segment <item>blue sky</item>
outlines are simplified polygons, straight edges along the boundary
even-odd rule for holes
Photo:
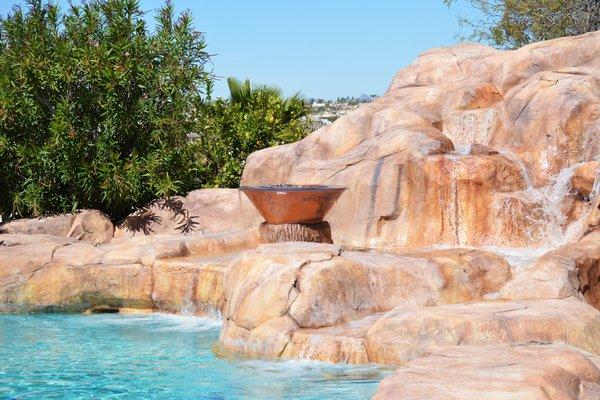
[[[192,11],[197,29],[205,33],[209,53],[215,54],[212,66],[216,75],[224,77],[250,78],[253,82],[279,85],[288,93],[300,91],[308,97],[335,98],[341,96],[358,96],[363,93],[383,94],[398,68],[409,64],[419,53],[434,47],[456,43],[455,35],[458,30],[456,15],[470,11],[460,5],[449,10],[440,0],[247,0],[174,0],[179,11],[187,8]],[[0,0],[0,13],[5,14],[16,4],[21,4],[20,0]],[[142,8],[150,12],[160,6],[162,0],[140,0]],[[226,83],[222,80],[216,84],[216,95],[227,95]],[[67,0],[59,0],[60,4],[67,4]]]

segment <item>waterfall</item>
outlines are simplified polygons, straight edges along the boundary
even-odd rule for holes
[[[196,315],[197,307],[194,299],[197,286],[197,281],[198,277],[196,272],[190,280],[189,278],[183,297],[182,302],[182,306],[180,311],[181,315],[188,316],[192,316]]]
[[[534,186],[530,170],[519,156],[510,151],[502,150],[501,154],[516,164],[520,170],[526,187],[521,193],[522,197],[533,205],[538,205],[541,210],[541,217],[533,216],[531,217],[545,242],[544,246],[557,247],[571,241],[576,240],[584,228],[585,222],[589,213],[585,212],[576,220],[569,223],[565,208],[569,204],[564,201],[568,200],[571,190],[571,180],[576,169],[584,163],[577,163],[562,169],[558,174],[551,178],[547,185],[540,187]],[[600,184],[597,178],[594,187],[594,191],[600,190]]]
[[[547,185],[535,188],[532,184],[532,180],[525,165],[521,161],[521,165],[524,169],[524,178],[527,186],[523,194],[530,200],[539,204],[542,210],[542,216],[541,220],[537,221],[545,239],[550,246],[557,247],[567,242],[574,240],[580,232],[581,225],[585,220],[585,215],[566,226],[567,220],[567,216],[564,209],[565,201],[569,196],[571,189],[571,179],[575,170],[583,163],[578,163],[562,169],[557,175],[553,177]]]
[[[579,232],[580,223],[586,220],[582,218],[570,223],[569,226],[564,226],[567,221],[567,216],[562,208],[564,199],[568,196],[571,190],[571,179],[576,168],[583,163],[578,163],[563,169],[554,179],[550,185],[541,190],[543,198],[543,209],[549,220],[546,234],[550,242],[554,245],[560,245],[576,239]],[[588,214],[583,213],[585,217]]]

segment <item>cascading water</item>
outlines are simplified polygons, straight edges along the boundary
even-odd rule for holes
[[[181,315],[188,316],[194,316],[197,310],[197,306],[194,300],[193,300],[197,285],[197,276],[194,277],[188,281],[185,289],[183,298],[182,307],[180,311]]]
[[[536,188],[529,168],[520,157],[509,151],[500,151],[500,154],[515,163],[520,169],[526,188],[514,196],[523,202],[524,207],[512,209],[512,202],[502,203],[503,198],[499,197],[494,207],[498,210],[504,206],[504,216],[511,220],[510,224],[520,225],[524,235],[529,235],[532,244],[525,247],[499,247],[493,244],[483,248],[505,258],[512,265],[514,277],[546,252],[569,242],[575,241],[582,235],[589,212],[585,210],[576,214],[575,221],[569,214],[569,208],[577,202],[571,194],[572,189],[571,183],[574,172],[582,163],[578,163],[565,168],[552,178],[547,185]],[[600,192],[600,179],[596,179],[590,198],[594,199]],[[585,207],[582,202],[579,206]]]
[[[522,197],[532,204],[539,206],[540,214],[528,216],[540,234],[540,238],[545,241],[544,247],[556,247],[577,239],[582,232],[588,213],[583,213],[574,221],[569,222],[565,208],[570,197],[571,187],[571,180],[575,170],[584,163],[577,163],[563,169],[551,179],[548,185],[535,188],[529,169],[520,157],[509,151],[500,151],[501,154],[517,164],[521,171],[526,187],[521,193]]]
[[[547,236],[553,245],[560,245],[575,240],[580,233],[588,213],[582,213],[581,217],[567,225],[567,216],[564,211],[563,206],[563,202],[567,197],[571,191],[571,179],[576,168],[583,163],[579,163],[562,170],[555,178],[552,184],[542,190],[544,197],[544,210],[549,219],[549,223],[547,227]]]
[[[515,154],[511,151],[505,150],[500,150],[499,153],[510,160],[514,162],[519,168],[521,172],[522,176],[527,188],[528,189],[533,187],[533,180],[530,173],[529,169],[521,158]]]

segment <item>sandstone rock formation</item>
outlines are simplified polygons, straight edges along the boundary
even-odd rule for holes
[[[600,342],[596,341],[600,334],[600,313],[592,307],[576,299],[561,299],[563,300],[491,301],[433,307],[407,308],[398,308],[388,313],[374,323],[366,334],[366,349],[371,361],[386,364],[402,365],[413,359],[445,346],[457,346],[503,344],[569,343],[587,351],[595,353],[600,352]]]
[[[581,165],[575,169],[571,181],[572,191],[577,195],[583,198],[589,198],[593,191],[596,178],[600,170],[600,161],[591,161]]]
[[[27,234],[44,234],[58,236],[67,236],[71,228],[75,215],[73,214],[61,214],[57,215],[39,218],[25,219],[19,219],[1,225],[0,228],[1,233],[18,234],[18,233]]]
[[[241,250],[255,247],[258,241],[258,233],[255,229],[221,234],[189,235],[159,235],[95,246],[91,244],[57,236],[10,234],[0,235],[0,311],[82,311],[99,307],[120,308],[157,309],[170,312],[185,312],[193,314],[203,314],[220,311],[222,307],[222,276],[229,262]]]
[[[328,216],[335,242],[346,245],[388,247],[403,245],[419,246],[430,244],[469,245],[540,246],[562,234],[571,220],[558,220],[552,211],[569,205],[552,203],[553,198],[544,187],[562,185],[557,180],[561,173],[569,173],[581,163],[593,161],[600,153],[600,55],[600,32],[538,43],[513,51],[498,51],[475,43],[431,50],[421,55],[409,66],[398,72],[386,94],[296,143],[260,151],[249,156],[243,177],[244,185],[275,183],[344,185],[349,188]],[[474,143],[488,146],[500,153],[469,150]],[[583,212],[572,215],[576,219],[589,209],[587,202]]]
[[[452,398],[594,399],[599,397],[600,371],[594,363],[600,350],[600,266],[599,250],[600,202],[596,187],[600,149],[600,32],[535,44],[512,52],[500,52],[481,45],[468,44],[429,51],[396,75],[386,95],[296,143],[260,151],[249,157],[242,184],[335,184],[349,187],[328,216],[335,244],[394,250],[396,254],[353,252],[334,247],[302,248],[264,246],[241,255],[229,267],[224,279],[225,305],[221,344],[226,351],[263,358],[305,358],[333,362],[407,364],[382,384],[377,398]],[[504,269],[484,251],[410,250],[430,245],[509,246],[559,247],[530,264]]]
[[[102,243],[107,243],[111,241],[114,235],[114,227],[110,219],[105,215],[95,210],[84,210],[76,214],[67,236],[78,240],[90,242],[97,244]]]
[[[502,258],[490,253],[477,250],[437,250],[403,254],[367,253],[344,251],[335,245],[297,244],[262,245],[256,250],[244,252],[228,268],[224,278],[225,308],[221,342],[225,350],[249,356],[269,358],[307,358],[333,362],[375,362],[383,364],[402,364],[443,346],[542,343],[569,343],[592,353],[600,353],[600,312],[585,301],[595,306],[598,292],[588,284],[599,281],[593,258],[583,259],[584,254],[591,254],[600,237],[594,233],[576,245],[569,245],[550,253],[520,273],[511,281],[510,267]],[[575,276],[572,291],[558,294],[540,289],[540,296],[531,298],[525,290],[520,298],[517,290],[511,300],[491,300],[504,295],[525,280],[535,289],[536,279],[530,277],[544,259],[559,258],[553,254],[561,254],[560,259],[568,260],[567,255],[574,254],[573,269]]]
[[[570,243],[547,253],[531,265],[503,288],[500,295],[504,299],[543,299],[562,298],[573,296],[582,300],[586,300],[595,307],[600,308],[600,231],[595,231],[584,237],[577,243]]]
[[[221,337],[225,350],[252,356],[274,358],[281,355],[295,331],[302,329],[315,329],[337,325],[373,314],[388,311],[396,307],[433,306],[481,299],[487,294],[498,291],[511,276],[510,267],[504,259],[493,254],[474,250],[451,250],[412,255],[376,254],[345,251],[334,245],[303,243],[260,245],[257,250],[244,252],[228,268],[224,278],[224,289],[226,304],[224,310],[224,325]],[[267,353],[255,343],[271,340],[273,331],[282,330],[277,336],[277,344],[269,345]]]

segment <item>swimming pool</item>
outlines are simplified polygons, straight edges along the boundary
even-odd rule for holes
[[[211,349],[218,341],[220,323],[216,320],[160,314],[134,315],[108,314],[93,315],[45,314],[26,315],[0,315],[0,399],[87,399],[92,398],[115,399],[240,399],[244,398],[263,399],[369,399],[376,390],[378,382],[390,372],[374,366],[349,366],[303,361],[289,361],[273,362],[259,360],[218,358]]]

